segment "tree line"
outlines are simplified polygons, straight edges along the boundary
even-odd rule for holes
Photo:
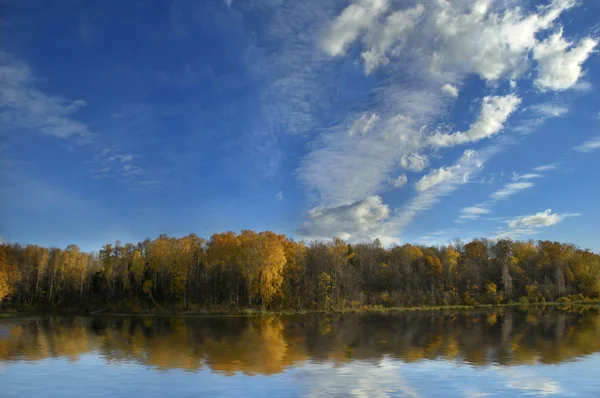
[[[573,245],[548,241],[474,240],[465,244],[458,240],[447,246],[433,247],[407,244],[384,248],[377,239],[371,243],[348,244],[337,237],[329,241],[298,242],[277,233],[245,230],[238,234],[233,232],[215,233],[208,241],[193,234],[178,239],[164,235],[135,244],[118,242],[104,245],[98,253],[84,253],[75,245],[68,245],[65,249],[7,243],[0,245],[0,305],[21,309],[57,309],[133,311],[156,309],[200,311],[205,310],[233,311],[248,308],[260,309],[331,310],[369,306],[398,307],[543,302],[600,297],[600,255]]]

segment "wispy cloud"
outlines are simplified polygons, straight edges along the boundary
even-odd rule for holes
[[[146,170],[138,164],[139,155],[124,153],[115,145],[112,146],[104,149],[94,157],[93,163],[96,167],[90,170],[92,178],[97,179],[116,178],[128,183],[135,183],[146,188],[156,188],[163,184],[154,176],[149,176]]]
[[[591,139],[574,148],[576,151],[581,152],[591,152],[600,149],[600,136]]]
[[[0,115],[0,121],[5,128],[23,129],[63,139],[74,137],[89,140],[92,133],[86,124],[75,119],[72,115],[79,109],[85,106],[86,102],[82,99],[70,100],[46,94],[36,87],[36,78],[31,69],[25,62],[6,52],[0,52],[0,107],[2,111]]]
[[[536,131],[548,120],[552,118],[562,117],[568,114],[569,109],[566,105],[554,102],[547,102],[545,103],[535,104],[524,109],[524,113],[526,116],[515,129],[515,131],[525,134],[529,134]]]
[[[516,229],[501,230],[491,237],[496,240],[503,239],[511,239],[515,240],[527,238],[531,238],[530,237],[540,233],[540,231],[532,228],[514,228]]]
[[[540,174],[536,173],[531,173],[521,174],[514,172],[512,176],[513,181],[518,181],[536,179],[544,177]]]
[[[506,184],[503,188],[491,194],[490,198],[497,200],[503,200],[517,193],[526,189],[532,188],[535,184],[528,182],[518,182]]]
[[[498,231],[493,238],[496,239],[518,239],[532,236],[541,233],[540,228],[545,228],[553,226],[563,221],[568,218],[580,216],[582,213],[553,213],[551,209],[545,209],[547,210],[535,214],[513,217],[505,220],[507,227]]]
[[[558,223],[568,217],[579,216],[582,214],[578,213],[569,213],[561,214],[553,213],[551,209],[546,209],[545,211],[530,215],[516,217],[508,221],[508,227],[512,229],[519,228],[535,228],[552,226]]]
[[[498,146],[491,146],[484,150],[479,152],[469,150],[465,151],[461,157],[454,165],[447,168],[443,179],[437,178],[435,184],[426,183],[423,185],[428,185],[427,189],[423,189],[404,206],[396,211],[394,216],[390,221],[388,229],[392,231],[403,231],[406,226],[411,223],[416,216],[423,211],[427,210],[440,201],[445,196],[453,192],[460,186],[469,182],[469,177],[473,174],[481,170],[485,162],[490,158],[498,153],[502,148]],[[439,176],[439,172],[434,174]]]
[[[543,165],[535,167],[534,168],[533,170],[537,172],[542,172],[554,170],[558,169],[559,165],[558,163],[550,163],[552,164]]]
[[[566,115],[569,111],[568,107],[555,103],[543,103],[534,105],[529,108],[532,112],[540,116],[551,117],[560,117]]]
[[[460,219],[466,219],[471,220],[479,218],[482,215],[491,213],[489,209],[482,206],[483,205],[477,205],[479,206],[474,206],[463,208],[461,211]]]
[[[461,212],[456,222],[463,223],[467,220],[478,220],[482,215],[491,213],[491,209],[497,202],[506,200],[522,191],[529,189],[536,185],[530,181],[544,177],[540,172],[554,170],[559,166],[555,163],[536,167],[534,169],[537,173],[530,173],[520,174],[513,171],[512,178],[513,182],[504,184],[501,188],[490,194],[488,200],[471,207],[464,208]]]

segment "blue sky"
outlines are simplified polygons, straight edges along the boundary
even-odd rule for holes
[[[285,2],[280,0],[228,1],[3,1],[2,46],[0,54],[0,235],[5,241],[63,246],[74,242],[86,250],[97,250],[104,244],[117,240],[133,242],[164,233],[179,236],[193,232],[204,237],[221,230],[269,229],[305,240],[338,236],[352,242],[379,238],[384,244],[407,242],[444,245],[456,236],[466,240],[474,237],[561,240],[600,251],[600,182],[600,58],[598,54],[600,2],[567,0],[519,1],[515,0],[399,1],[378,0]]]

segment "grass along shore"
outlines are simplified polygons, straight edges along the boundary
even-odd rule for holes
[[[510,307],[517,307],[523,310],[548,306],[566,309],[570,307],[587,308],[600,308],[600,300],[588,300],[584,301],[560,302],[526,303],[481,304],[469,305],[428,306],[400,307],[364,306],[353,308],[310,310],[298,310],[290,309],[284,310],[243,309],[237,310],[211,309],[188,311],[176,311],[164,309],[156,309],[149,311],[120,311],[100,310],[91,312],[72,310],[51,310],[43,311],[39,310],[27,311],[22,311],[11,309],[0,310],[0,318],[27,316],[62,316],[66,315],[81,316],[172,316],[191,317],[214,316],[249,316],[282,315],[331,314],[366,314],[373,313],[386,314],[406,312],[419,312],[461,310],[492,309],[500,309]]]

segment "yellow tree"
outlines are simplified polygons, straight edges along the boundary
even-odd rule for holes
[[[269,231],[258,234],[253,231],[244,230],[239,236],[240,247],[238,261],[241,270],[246,284],[248,297],[248,306],[251,307],[253,301],[258,295],[263,306],[268,306],[271,302],[274,296],[280,291],[283,280],[283,272],[286,261],[284,246],[282,242],[283,238]]]
[[[49,255],[49,249],[42,247],[38,247],[36,257],[36,266],[37,270],[36,281],[35,292],[36,300],[39,296],[39,291],[41,282],[42,282],[48,267]]]
[[[18,269],[16,264],[9,259],[4,246],[0,246],[0,309],[4,299],[16,291],[16,284],[20,281],[21,275]]]
[[[262,261],[257,291],[260,295],[263,306],[268,306],[271,302],[274,296],[279,293],[283,282],[283,273],[286,262],[286,258],[284,246],[285,237],[267,231],[260,234],[260,238],[262,245]]]
[[[187,310],[188,304],[188,295],[190,280],[193,276],[195,267],[197,267],[202,257],[204,240],[198,237],[194,233],[177,240],[177,250],[176,259],[174,265],[172,283],[172,288],[176,295],[183,297],[184,305],[184,309]]]
[[[257,286],[258,279],[260,275],[262,262],[263,250],[261,238],[256,232],[244,229],[238,237],[239,241],[239,252],[238,263],[244,277],[244,281],[246,285],[248,304],[248,308],[251,308],[253,299],[258,291]]]
[[[88,263],[89,261],[88,254],[81,251],[78,255],[76,262],[76,273],[79,285],[79,293],[80,299],[83,295],[83,291],[86,278],[88,271]]]
[[[433,254],[430,254],[425,257],[428,272],[428,276],[430,279],[432,287],[432,292],[437,292],[435,291],[443,287],[443,268],[441,262],[439,258]]]
[[[444,265],[444,274],[446,289],[449,290],[454,287],[454,282],[457,278],[456,279],[457,266],[460,260],[460,254],[455,248],[450,246],[445,249],[442,256],[442,261]]]
[[[134,250],[131,254],[131,264],[130,271],[134,281],[138,286],[141,284],[145,269],[145,263],[144,259],[140,250]]]
[[[62,284],[64,291],[63,293],[67,293],[73,290],[73,288],[78,281],[78,274],[77,270],[78,260],[80,254],[80,250],[78,246],[74,245],[70,245],[63,251],[63,258],[61,266],[61,274]]]
[[[174,239],[172,239],[165,235],[160,235],[153,243],[151,247],[150,267],[154,278],[152,295],[155,297],[157,292],[166,292],[170,286],[168,285],[169,277],[172,275],[174,263],[176,262],[176,243]]]
[[[235,290],[235,304],[239,305],[240,268],[239,264],[240,248],[240,240],[234,232],[229,232],[213,234],[207,245],[207,267],[205,271],[205,278],[208,279],[208,273],[212,271],[218,273],[218,278],[212,277],[211,294],[211,298],[216,299],[218,292],[216,287],[222,285],[224,273],[235,274],[236,279]]]
[[[286,301],[289,305],[294,299],[296,307],[300,308],[302,295],[308,292],[300,290],[304,287],[303,285],[306,268],[306,255],[307,249],[303,242],[296,242],[290,239],[285,239],[282,243],[283,244],[286,260],[283,272],[284,276],[284,290],[282,299]]]
[[[99,253],[100,262],[101,266],[101,270],[105,280],[111,292],[114,292],[113,276],[114,272],[114,267],[113,248],[111,244],[105,244]]]
[[[343,288],[349,288],[349,281],[344,281],[344,276],[349,276],[347,266],[348,262],[354,257],[354,253],[350,252],[347,244],[340,238],[335,237],[328,245],[328,250],[329,254],[328,259],[328,264],[332,278],[332,298],[335,302],[333,303],[338,306]]]

